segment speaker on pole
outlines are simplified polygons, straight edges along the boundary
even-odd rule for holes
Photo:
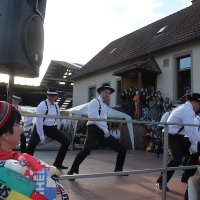
[[[10,74],[11,71],[14,76],[29,77],[39,77],[39,68],[42,62],[43,57],[44,39],[44,27],[43,27],[46,5],[46,0],[0,0],[0,73]]]

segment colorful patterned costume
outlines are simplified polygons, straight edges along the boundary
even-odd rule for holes
[[[64,190],[58,179],[59,171],[54,166],[50,166],[34,157],[27,154],[19,154],[13,151],[7,152],[1,149],[0,150],[0,200],[7,200],[69,200],[68,196]]]

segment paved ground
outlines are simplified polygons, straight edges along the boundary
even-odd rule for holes
[[[80,179],[76,179],[76,181],[62,180],[62,183],[68,193],[71,200],[148,200],[160,200],[162,195],[161,192],[155,189],[155,183],[159,173],[132,175],[126,177],[104,177],[94,178]],[[116,153],[111,150],[94,150],[91,155],[87,157],[80,167],[80,173],[83,174],[94,173],[107,172],[111,172],[113,171],[116,158]],[[162,167],[162,158],[155,157],[153,153],[148,153],[141,151],[128,151],[127,154],[124,170],[149,169]],[[167,200],[183,200],[186,186],[185,184],[180,182],[180,176],[182,171],[176,171],[174,176],[168,185],[171,191],[167,193]],[[57,153],[56,151],[36,151],[35,156],[41,159],[50,164],[52,164]],[[76,155],[79,151],[69,151],[66,157],[64,164],[70,167]],[[68,170],[63,170],[61,173],[66,174]]]

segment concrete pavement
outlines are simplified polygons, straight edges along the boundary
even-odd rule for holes
[[[92,178],[82,179],[77,179],[74,181],[62,180],[62,184],[63,184],[71,200],[148,200],[162,200],[162,193],[156,190],[155,185],[156,180],[160,173],[147,173],[145,174],[137,174],[131,175],[127,177],[122,176]],[[85,160],[80,167],[80,174],[111,172],[113,171],[116,159],[116,153],[111,150],[94,150]],[[125,160],[124,170],[129,170],[161,168],[162,166],[162,157],[159,158],[155,157],[154,153],[149,153],[141,151],[133,151],[129,150],[127,153],[126,162]],[[173,177],[170,181],[168,185],[170,192],[167,192],[167,200],[184,200],[184,193],[186,188],[186,184],[180,182],[180,179],[182,171],[176,171]],[[57,153],[57,151],[36,151],[35,156],[41,159],[49,164],[52,164]],[[65,159],[64,164],[70,167],[76,155],[80,151],[69,151]],[[67,170],[62,170],[63,175],[67,173]]]

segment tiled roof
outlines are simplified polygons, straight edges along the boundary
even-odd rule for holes
[[[144,27],[134,32],[124,36],[112,42],[108,45],[102,50],[85,65],[83,67],[81,70],[72,77],[75,79],[91,73],[96,72],[120,63],[131,60],[162,50],[188,42],[200,38],[200,1],[188,7],[167,17],[164,18]],[[158,33],[161,29],[165,29],[159,33]]]

